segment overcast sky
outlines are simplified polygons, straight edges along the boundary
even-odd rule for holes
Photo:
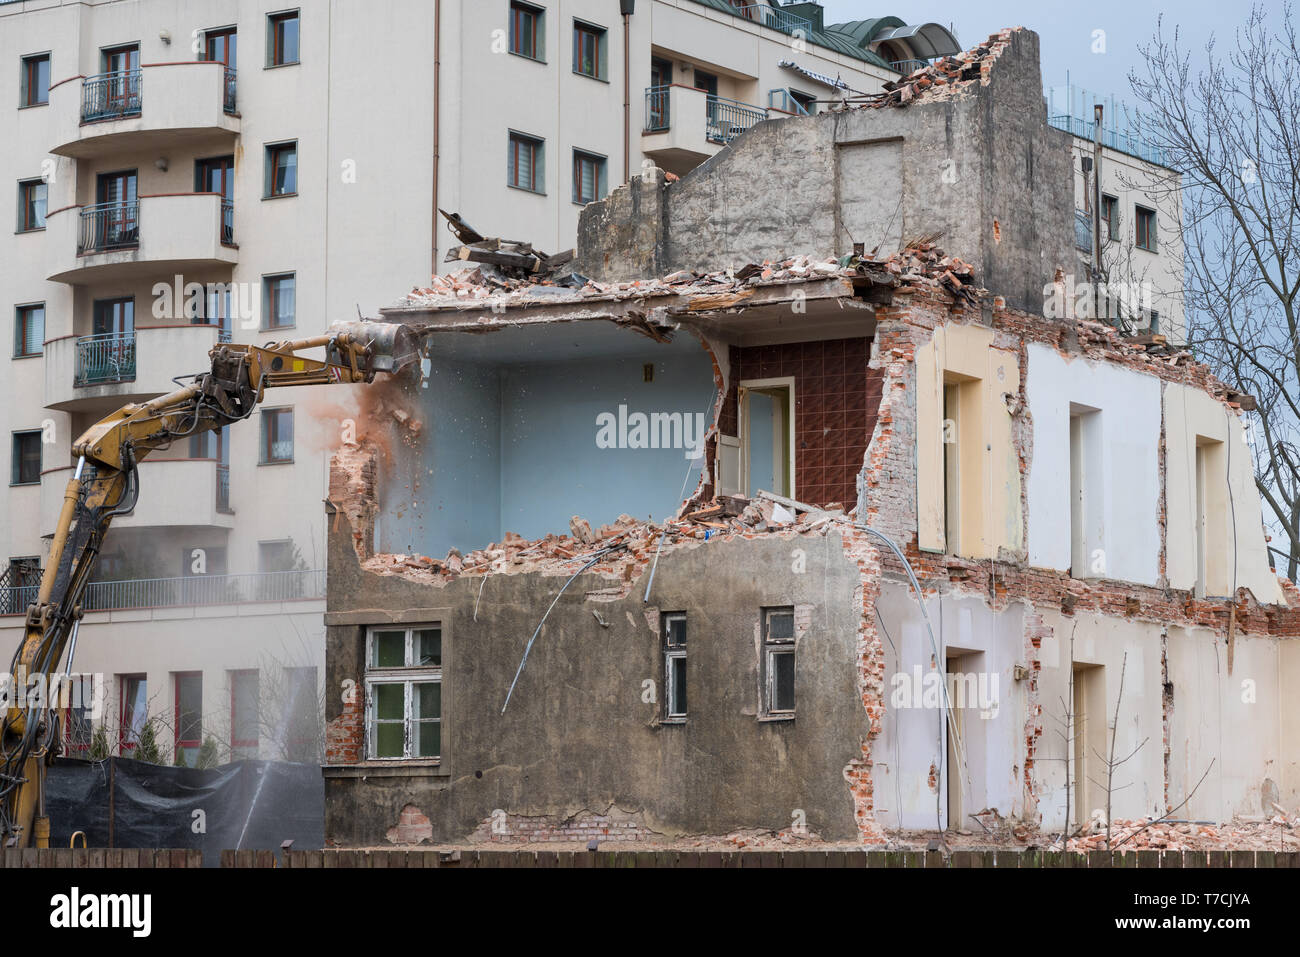
[[[1147,42],[1156,29],[1158,16],[1163,12],[1167,33],[1177,23],[1195,61],[1212,33],[1218,35],[1220,51],[1231,44],[1234,30],[1243,23],[1251,5],[1247,0],[1093,0],[1066,4],[1057,0],[964,0],[958,4],[949,0],[893,0],[824,0],[827,24],[894,14],[908,23],[936,22],[953,29],[962,46],[967,49],[1002,27],[1022,26],[1035,30],[1040,35],[1043,82],[1048,87],[1065,84],[1068,70],[1071,81],[1092,91],[1132,101],[1127,79],[1129,69],[1141,67],[1137,46]],[[1092,53],[1095,30],[1105,31],[1105,53]],[[1267,10],[1280,9],[1283,0],[1267,0],[1264,5]]]

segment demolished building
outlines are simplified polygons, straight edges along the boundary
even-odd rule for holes
[[[664,212],[714,173],[711,162],[666,188],[658,175],[620,189],[584,219],[574,282],[513,280],[488,267],[432,282],[383,315],[420,333],[428,356],[421,381],[409,384],[335,456],[329,488],[328,671],[326,841],[340,845],[572,840],[665,841],[743,833],[872,844],[897,831],[1010,827],[1022,841],[1085,825],[1099,807],[1122,819],[1165,815],[1216,821],[1271,814],[1300,800],[1299,719],[1282,691],[1300,676],[1300,592],[1271,571],[1238,394],[1180,349],[1122,338],[1102,323],[1044,318],[1034,292],[1070,259],[1068,206],[968,225],[954,219],[939,249],[923,215],[905,221],[896,252],[809,238],[805,254],[728,240],[706,270],[669,257],[699,236]],[[834,124],[888,123],[906,151],[975,106],[988,117],[1000,70],[1037,54],[1032,33],[1003,31],[959,90],[907,128],[892,111],[865,109]],[[1022,150],[1019,176],[1053,170],[1055,144],[1013,108],[981,136]],[[712,225],[771,219],[762,189],[747,182]],[[997,212],[986,192],[970,215]],[[834,209],[854,200],[839,179]],[[1108,785],[1105,763],[1129,755]]]

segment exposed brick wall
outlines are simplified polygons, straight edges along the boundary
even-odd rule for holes
[[[327,722],[325,737],[325,763],[329,765],[356,764],[362,760],[364,735],[364,695],[360,688],[353,687],[351,696],[344,698],[340,715]]]
[[[470,837],[471,842],[509,843],[586,842],[597,840],[601,842],[640,842],[662,840],[663,835],[646,826],[633,815],[611,809],[604,813],[587,810],[562,818],[553,815],[533,816],[502,813],[482,821]]]
[[[741,380],[792,377],[795,381],[795,467],[796,497],[811,504],[838,502],[850,508],[857,498],[856,483],[876,421],[876,411],[880,401],[881,373],[868,368],[871,339],[864,337],[751,347],[731,347],[729,351],[730,381],[719,419],[720,432],[734,436],[738,434],[738,385]]]

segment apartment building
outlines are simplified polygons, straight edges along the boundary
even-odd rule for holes
[[[1067,289],[1054,308],[1072,309],[1083,319],[1082,310],[1128,330],[1165,336],[1170,342],[1183,343],[1187,336],[1182,289],[1184,255],[1180,174],[1168,166],[1161,150],[1143,137],[1138,118],[1121,100],[1068,84],[1046,90],[1048,123],[1071,134],[1078,266],[1073,294]],[[1094,222],[1100,222],[1101,284],[1106,287],[1103,297],[1092,296],[1082,285],[1097,282],[1092,272]],[[1095,106],[1101,106],[1101,126],[1096,123]],[[1095,196],[1099,198],[1098,216],[1094,217]],[[1095,183],[1098,165],[1101,182]]]
[[[10,473],[1,522],[0,643],[16,646],[71,472],[70,444],[86,427],[119,406],[170,392],[177,377],[206,369],[209,349],[223,341],[261,343],[319,335],[335,320],[371,315],[438,269],[449,243],[435,208],[458,211],[478,229],[556,250],[572,245],[580,210],[648,162],[683,175],[762,118],[819,111],[836,98],[872,91],[919,62],[958,49],[948,30],[889,17],[843,25],[824,24],[820,5],[681,0],[513,2],[308,0],[295,8],[264,0],[206,0],[178,5],[156,0],[9,0],[0,4],[0,175],[15,228],[0,239],[0,312],[12,326],[12,351],[0,396]],[[326,457],[355,411],[356,394],[338,388],[274,392],[248,423],[150,456],[140,467],[141,497],[133,513],[116,519],[90,591],[72,670],[106,675],[106,746],[129,753],[141,746],[147,716],[163,759],[194,760],[212,737],[221,756],[314,757],[324,679],[324,529],[319,504],[327,492]],[[96,748],[85,721],[69,718],[71,751]]]

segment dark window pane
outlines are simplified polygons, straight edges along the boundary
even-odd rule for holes
[[[440,737],[441,725],[439,721],[419,721],[417,725],[416,757],[430,758],[440,756]]]
[[[413,665],[427,667],[442,667],[442,646],[440,629],[418,630],[415,634],[415,659]]]
[[[424,682],[416,685],[417,692],[416,711],[415,717],[420,720],[441,718],[441,684],[437,682]]]
[[[377,667],[405,667],[405,631],[378,631],[372,635],[373,655],[372,666]]]
[[[400,683],[381,683],[374,686],[375,713],[378,720],[402,720],[404,716],[404,685]]]
[[[673,715],[685,715],[687,711],[686,670],[686,656],[679,656],[670,659],[670,680],[669,713]]]
[[[793,621],[793,614],[789,612],[771,612],[768,618],[768,640],[792,640],[794,636]]]
[[[202,674],[186,674],[176,676],[176,693],[177,697],[176,716],[176,739],[179,744],[194,745],[201,743],[202,731]]]
[[[794,695],[794,667],[795,655],[790,652],[772,653],[770,660],[772,669],[771,681],[772,685],[772,711],[793,711],[795,706]]]
[[[400,721],[389,722],[377,721],[374,727],[375,753],[376,757],[385,758],[400,758],[404,756],[404,724]]]
[[[41,458],[41,431],[15,433],[13,441],[13,464],[11,481],[15,484],[32,484],[40,482]]]
[[[673,616],[665,619],[665,623],[667,642],[668,646],[685,646],[687,635],[687,621],[685,616]]]

